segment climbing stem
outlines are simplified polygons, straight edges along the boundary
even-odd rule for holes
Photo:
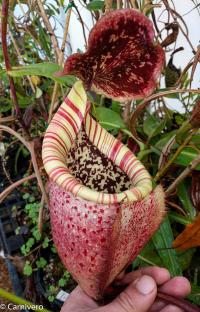
[[[179,147],[174,154],[169,160],[163,168],[159,171],[158,172],[155,177],[154,180],[156,182],[157,182],[164,176],[168,169],[171,165],[176,159],[183,149],[190,141],[192,137],[196,131],[197,130],[193,130],[183,142]]]
[[[6,70],[10,72],[11,68],[8,50],[7,43],[7,31],[8,19],[9,1],[7,0],[2,0],[2,4],[1,21],[1,32],[2,50],[5,63]],[[30,136],[27,128],[24,123],[19,105],[16,92],[14,81],[12,77],[8,75],[11,96],[13,103],[15,113],[17,117],[24,132],[26,138],[30,140]]]

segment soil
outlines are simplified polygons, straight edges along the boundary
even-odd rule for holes
[[[12,285],[9,276],[7,268],[3,259],[1,257],[0,260],[0,288],[2,288],[6,290],[7,291],[12,292]],[[10,302],[0,297],[0,304],[6,304],[10,303]],[[6,309],[2,310],[5,312],[9,312],[10,310],[6,308]]]

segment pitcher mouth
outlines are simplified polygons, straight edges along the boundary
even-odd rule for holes
[[[108,132],[96,121],[89,115],[89,107],[85,90],[81,81],[77,81],[68,95],[66,99],[60,107],[51,122],[46,132],[43,143],[42,155],[45,168],[51,180],[63,188],[63,190],[73,193],[76,196],[84,199],[90,201],[103,204],[130,203],[140,200],[147,196],[152,191],[152,181],[150,175],[144,167],[131,151],[123,144]],[[80,133],[83,129],[88,139],[96,149],[119,169],[117,173],[128,177],[127,183],[128,189],[111,193],[105,191],[98,191],[84,184],[83,180],[75,174],[73,174],[72,165],[73,161],[72,156],[70,164],[70,156],[73,148],[77,149],[75,144]],[[108,170],[105,165],[104,170]]]

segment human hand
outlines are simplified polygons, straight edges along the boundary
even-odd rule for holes
[[[170,274],[166,269],[157,267],[149,267],[126,274],[120,281],[120,285],[128,285],[126,289],[121,293],[110,303],[104,306],[99,306],[95,301],[85,294],[79,286],[72,292],[62,307],[61,312],[148,312],[181,312],[183,311],[179,308],[156,299],[157,291],[157,287],[161,291],[177,297],[185,297],[190,293],[191,289],[189,281],[183,277],[178,277],[170,278]]]

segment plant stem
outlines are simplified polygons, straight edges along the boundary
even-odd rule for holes
[[[134,9],[138,9],[138,4],[136,0],[130,0],[130,2],[132,6]]]
[[[183,311],[188,312],[200,312],[200,308],[192,304],[188,301],[184,299],[176,297],[173,296],[160,291],[158,290],[156,299],[160,299],[166,303],[170,303],[174,305],[183,309]],[[111,302],[114,299],[123,291],[125,290],[125,288],[129,285],[121,285],[117,283],[117,285],[113,284],[112,291],[113,292],[106,293],[103,299],[99,303],[104,305]]]
[[[0,204],[9,194],[10,193],[16,188],[23,183],[35,178],[37,177],[35,176],[37,175],[34,174],[30,175],[19,180],[15,182],[5,189],[0,195]]]
[[[36,175],[37,179],[41,192],[44,197],[46,204],[48,205],[49,201],[48,203],[48,197],[44,186],[43,183],[40,172],[38,166],[36,157],[34,147],[34,142],[29,142],[29,149],[31,156],[32,161],[34,170]]]
[[[5,66],[7,71],[11,70],[11,67],[8,53],[6,36],[7,34],[7,29],[8,15],[9,1],[7,0],[2,0],[2,10],[1,29],[2,47],[3,54],[5,63]],[[11,95],[13,102],[15,110],[16,115],[20,118],[21,114],[18,102],[15,88],[13,78],[9,76],[8,75],[10,85]]]
[[[19,59],[23,65],[26,65],[24,61],[22,55],[21,57],[20,51],[17,45],[16,41],[13,36],[11,31],[9,29],[9,35],[12,42],[16,51],[17,55],[19,58]],[[27,78],[31,87],[31,88],[34,94],[36,92],[35,88],[30,78],[30,76],[27,76]]]
[[[67,13],[65,26],[63,38],[61,46],[61,50],[59,59],[59,63],[62,67],[63,64],[64,56],[65,47],[67,39],[67,37],[69,29],[69,25],[72,9],[70,6]],[[54,110],[55,103],[57,98],[59,86],[60,85],[56,82],[54,86],[51,102],[49,112],[48,123],[51,121],[53,112]]]
[[[7,72],[11,70],[11,68],[8,51],[7,44],[7,39],[6,41],[7,34],[8,14],[9,4],[9,0],[2,0],[2,4],[1,21],[1,32],[2,48],[5,64],[5,65]],[[9,82],[10,86],[11,97],[13,102],[15,113],[24,131],[27,138],[30,139],[30,136],[28,130],[25,125],[22,117],[19,105],[15,88],[14,81],[12,77],[8,75]]]
[[[36,251],[42,247],[42,243],[33,249],[27,254],[21,257],[23,258],[27,258],[31,255]],[[52,242],[53,240],[53,238],[49,239],[49,242]]]
[[[178,156],[182,150],[189,142],[194,134],[194,132],[193,130],[190,134],[185,140],[179,147],[174,154],[170,160],[169,158],[169,160],[165,166],[160,170],[162,171],[158,171],[158,172],[155,177],[154,180],[156,182],[165,174],[168,169]],[[195,131],[196,133],[196,130]]]
[[[190,173],[193,169],[195,169],[198,164],[200,164],[200,154],[192,161],[190,163],[186,168],[177,178],[168,188],[165,192],[166,196],[169,196],[177,187]]]
[[[75,4],[74,2],[74,6],[79,18],[80,23],[81,23],[83,34],[84,39],[85,43],[85,47],[87,48],[87,40],[86,36],[84,23],[78,8]]]
[[[109,12],[112,8],[112,0],[105,0],[105,14]]]
[[[64,32],[63,38],[61,46],[61,56],[59,60],[59,64],[62,65],[64,57],[65,45],[66,45],[67,37],[69,29],[69,24],[71,16],[72,8],[71,6],[68,10],[66,18],[66,20]]]
[[[178,205],[173,202],[172,202],[168,200],[166,200],[166,204],[174,208],[180,212],[178,213],[182,213],[180,214],[186,217],[188,216],[186,212]]]
[[[158,298],[165,301],[177,306],[178,307],[179,307],[185,311],[188,312],[200,312],[200,308],[181,298],[178,298],[167,294],[159,291],[157,293],[157,298]]]
[[[128,125],[129,125],[130,114],[131,110],[131,105],[132,101],[124,101],[124,103],[121,103],[121,107],[123,107],[122,116],[122,118],[125,124]]]
[[[29,145],[27,141],[17,132],[11,128],[3,125],[0,125],[0,130],[3,131],[7,132],[14,136],[23,143],[25,147],[29,150]]]
[[[58,62],[60,54],[60,51],[57,39],[55,36],[54,32],[47,16],[45,10],[41,1],[42,0],[37,0],[37,2],[40,12],[41,15],[44,23],[50,35],[51,41],[54,48],[54,50],[56,58],[56,62]]]
[[[46,202],[48,205],[48,197],[46,193],[46,191],[43,184],[39,168],[38,169],[37,161],[34,148],[34,142],[32,141],[29,142],[25,140],[22,136],[12,129],[6,126],[0,125],[0,130],[5,131],[18,138],[24,145],[29,151],[30,152],[33,165],[33,166],[39,186]]]
[[[45,312],[49,312],[51,311],[44,308],[41,309],[41,304],[40,306],[36,304],[30,302],[13,294],[8,292],[1,288],[0,289],[0,297],[2,297],[16,304],[27,306],[27,308],[37,312],[41,311]],[[38,306],[38,308],[36,307]]]
[[[139,255],[136,257],[143,261],[152,266],[156,266],[157,265],[148,259],[140,255]]]
[[[0,116],[0,124],[5,123],[7,123],[15,121],[17,119],[16,116],[6,116],[8,117],[3,117],[1,118]]]
[[[38,218],[38,229],[41,235],[42,235],[43,225],[43,220],[44,204],[44,195],[42,195],[41,202],[40,201],[40,206]]]
[[[117,9],[120,9],[121,7],[121,0],[117,0]]]
[[[53,89],[53,92],[50,106],[49,111],[48,123],[50,123],[50,122],[52,118],[53,113],[55,104],[57,97],[59,85],[58,82],[56,82]]]
[[[174,21],[177,20],[177,16],[180,19],[185,26],[186,27],[187,27],[181,15],[179,15],[176,11],[172,9],[168,3],[168,0],[163,0],[163,2],[165,6],[167,11],[170,12],[171,16],[173,17]],[[179,28],[181,31],[183,35],[186,39],[191,48],[193,53],[195,54],[196,53],[195,49],[192,44],[192,43],[189,38],[188,33],[188,28],[186,32],[184,30],[180,23],[178,23]]]
[[[173,88],[166,91],[162,91],[157,93],[155,93],[145,98],[136,108],[134,112],[132,112],[130,119],[130,124],[129,124],[131,132],[132,132],[134,136],[138,138],[135,129],[136,120],[143,111],[144,113],[144,110],[151,102],[152,101],[164,96],[166,96],[172,94],[180,93],[180,94],[188,92],[189,93],[200,94],[200,90],[198,89],[177,89]]]

